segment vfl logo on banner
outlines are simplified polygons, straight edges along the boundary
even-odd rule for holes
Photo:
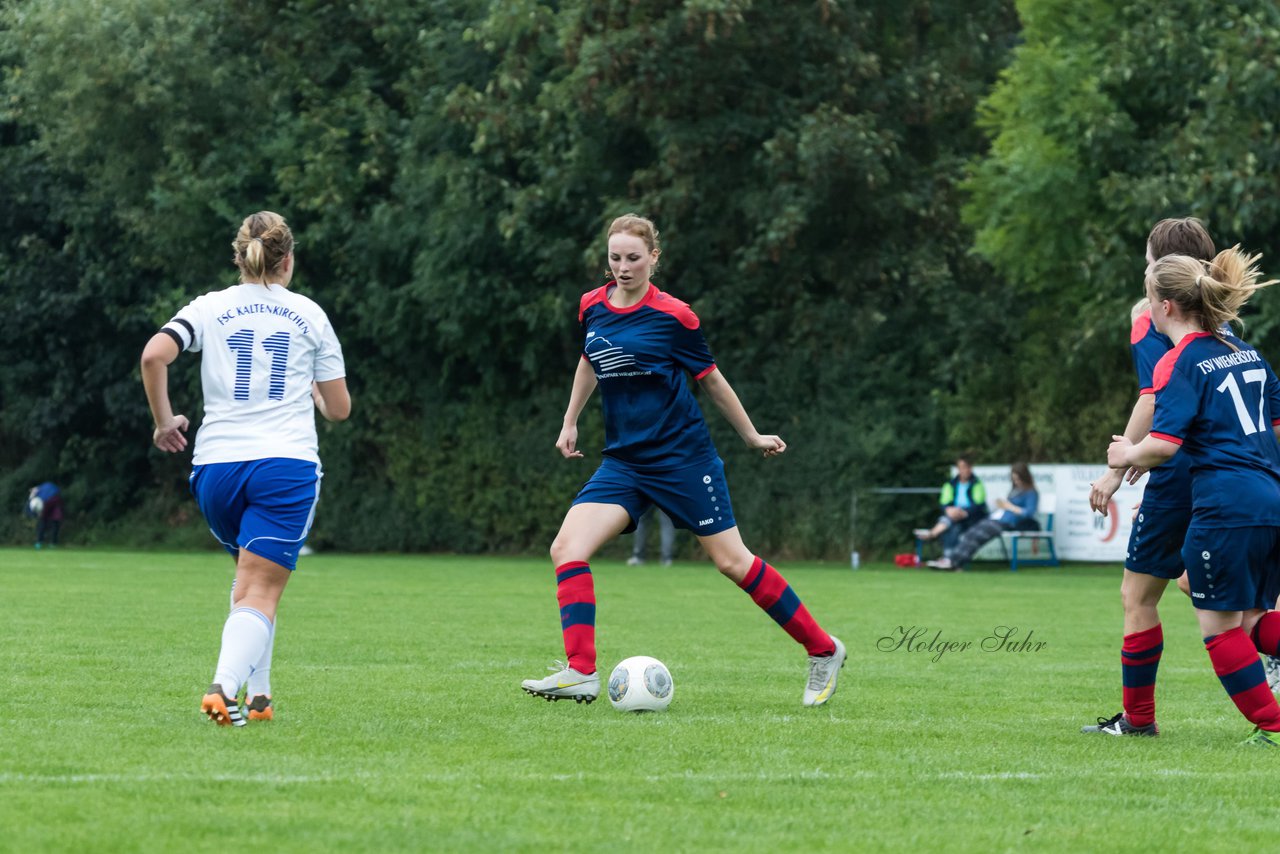
[[[625,353],[621,347],[614,346],[606,337],[594,337],[594,333],[589,333],[585,351],[588,358],[600,372],[605,373],[613,372],[623,368],[634,366],[637,362],[634,356]]]

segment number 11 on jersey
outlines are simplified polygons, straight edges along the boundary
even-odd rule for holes
[[[236,357],[234,400],[248,400],[252,372],[255,332],[251,329],[241,329],[226,339],[227,345]],[[291,336],[289,332],[281,331],[267,336],[262,342],[262,347],[271,357],[268,393],[268,400],[284,400],[286,368]]]

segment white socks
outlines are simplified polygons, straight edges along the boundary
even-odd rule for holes
[[[224,626],[221,651],[213,681],[219,684],[227,697],[234,699],[257,663],[267,654],[269,670],[269,650],[273,633],[272,623],[264,614],[252,608],[236,607],[229,615]]]
[[[274,643],[275,625],[273,621],[271,628],[270,637],[267,643],[265,651],[257,663],[251,667],[247,682],[246,699],[250,701],[257,695],[271,696],[270,673]],[[234,611],[236,607],[234,594],[235,588],[235,580],[231,584],[229,609]]]
[[[255,696],[262,695],[270,696],[271,692],[270,683],[270,674],[275,632],[275,627],[273,623],[265,650],[259,660],[251,669],[247,682],[246,694],[247,700],[251,701]]]

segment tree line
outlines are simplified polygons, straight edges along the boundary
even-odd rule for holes
[[[356,414],[349,423],[319,428],[327,478],[313,539],[321,548],[528,552],[546,547],[603,438],[593,406],[581,424],[586,461],[562,461],[553,447],[578,353],[577,297],[604,280],[603,229],[613,216],[633,210],[656,219],[665,246],[657,284],[695,307],[720,365],[762,430],[783,434],[791,449],[770,462],[751,455],[713,411],[707,415],[755,547],[790,555],[833,556],[849,547],[849,499],[869,486],[934,484],[958,451],[980,460],[1096,461],[1135,393],[1127,356],[1127,306],[1140,294],[1143,235],[1160,216],[1199,214],[1220,240],[1268,252],[1275,230],[1277,12],[1267,3],[1168,2],[1157,11],[1104,2],[891,2],[768,4],[739,0],[245,2],[241,0],[0,0],[0,501],[0,539],[24,540],[16,509],[28,486],[49,478],[64,484],[75,537],[94,542],[187,544],[208,541],[185,486],[189,460],[155,452],[136,362],[146,338],[194,295],[235,282],[228,246],[241,217],[264,207],[286,215],[298,239],[295,287],[325,305],[344,344]],[[893,549],[928,506],[863,501],[859,522],[863,549]],[[198,420],[198,358],[182,357],[173,372],[174,403]],[[1246,333],[1267,352],[1276,317],[1264,295]]]

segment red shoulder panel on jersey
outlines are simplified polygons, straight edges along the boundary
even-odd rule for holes
[[[608,284],[581,295],[580,308],[578,318],[579,322],[581,323],[587,309],[593,305],[604,301],[607,297]]]
[[[663,292],[658,290],[649,303],[650,307],[674,317],[686,328],[691,330],[699,328],[699,320],[688,304]]]
[[[1167,385],[1175,365],[1178,358],[1188,345],[1194,340],[1206,337],[1210,337],[1213,333],[1205,332],[1188,334],[1172,349],[1165,354],[1156,365],[1153,374],[1153,387],[1156,392],[1162,389]]]
[[[1134,319],[1131,329],[1131,345],[1135,345],[1141,341],[1147,334],[1152,324],[1149,308],[1143,312]]]

